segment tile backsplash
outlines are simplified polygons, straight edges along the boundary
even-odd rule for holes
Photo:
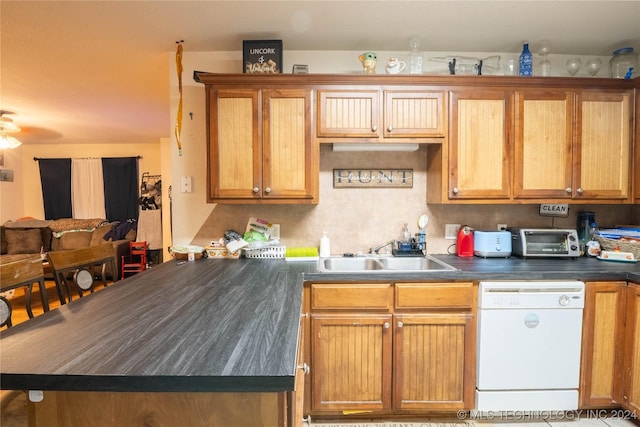
[[[220,238],[228,228],[243,233],[249,218],[255,216],[281,225],[281,242],[289,247],[306,246],[318,246],[323,231],[327,232],[331,240],[331,254],[341,254],[347,252],[367,252],[371,247],[399,237],[403,224],[408,222],[411,233],[418,233],[417,219],[421,214],[428,214],[429,220],[426,230],[428,253],[441,254],[454,249],[451,245],[456,241],[444,239],[444,231],[446,223],[465,224],[479,230],[495,230],[499,223],[511,226],[575,228],[577,212],[584,210],[594,211],[599,225],[607,227],[619,224],[640,223],[640,207],[628,205],[569,205],[569,215],[566,219],[539,216],[539,204],[527,205],[452,205],[426,204],[426,195],[429,189],[426,173],[427,151],[423,145],[417,152],[333,152],[329,144],[320,147],[320,201],[318,205],[232,205],[218,204],[201,228],[192,243],[205,246],[213,239]],[[412,169],[414,181],[412,188],[333,188],[333,169],[345,169],[349,168]]]

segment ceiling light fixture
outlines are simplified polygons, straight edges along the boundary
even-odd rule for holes
[[[14,124],[12,119],[8,117],[5,117],[5,114],[13,114],[11,111],[0,110],[0,149],[12,149],[17,147],[22,144],[20,141],[13,137],[8,135],[8,133],[12,133],[19,132],[20,128]]]

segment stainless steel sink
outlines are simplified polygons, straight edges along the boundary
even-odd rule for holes
[[[409,271],[420,270],[418,271],[427,270],[455,270],[455,268],[434,258],[428,257],[388,257],[386,258],[381,258],[380,261],[386,269],[391,270]]]
[[[376,273],[436,271],[453,271],[457,269],[437,259],[428,255],[424,257],[378,257],[374,256],[354,257],[339,257],[321,258],[318,263],[318,272],[356,272],[361,273],[365,272]]]
[[[358,271],[381,270],[385,267],[376,259],[361,257],[354,258],[346,257],[336,257],[334,258],[328,258],[320,259],[321,270],[330,271]]]

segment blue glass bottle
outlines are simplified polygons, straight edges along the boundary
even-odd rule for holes
[[[531,53],[529,50],[528,42],[524,42],[522,53],[519,58],[519,76],[532,76],[533,62],[533,58]]]

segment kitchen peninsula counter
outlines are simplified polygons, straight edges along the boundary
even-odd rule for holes
[[[0,333],[0,382],[3,389],[157,392],[256,392],[293,390],[296,365],[302,292],[302,274],[294,264],[265,260],[203,260],[178,264],[174,261],[164,263],[44,314]]]

